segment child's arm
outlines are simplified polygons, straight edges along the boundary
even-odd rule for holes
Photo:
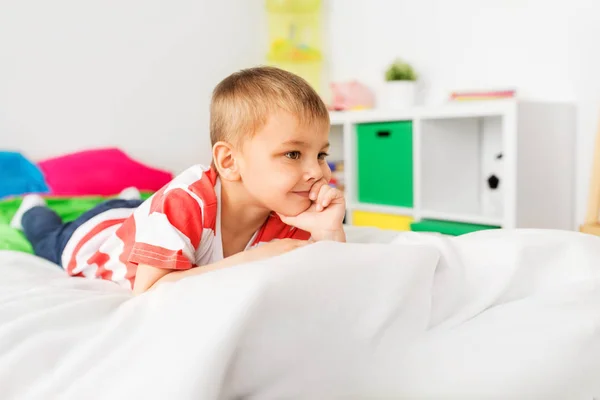
[[[163,269],[144,264],[138,265],[133,290],[134,294],[140,294],[160,283],[167,282],[173,282],[184,278],[188,276],[197,275],[208,272],[239,264],[243,262],[243,257],[235,257],[242,253],[239,253],[211,264],[182,271]]]
[[[201,274],[245,263],[256,261],[282,254],[302,246],[309,242],[300,240],[290,239],[284,239],[282,240],[274,241],[253,249],[236,254],[211,264],[181,271],[157,268],[144,264],[138,265],[133,290],[134,294],[140,294],[163,282],[174,282],[187,277]]]

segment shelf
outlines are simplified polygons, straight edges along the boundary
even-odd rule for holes
[[[490,116],[501,116],[516,111],[516,101],[513,99],[497,100],[452,102],[431,106],[421,106],[405,109],[396,110],[382,109],[377,109],[350,111],[334,111],[330,112],[331,125],[342,125],[345,123],[362,123],[424,119],[463,118],[476,118]]]
[[[350,210],[357,210],[378,213],[397,215],[407,216],[411,216],[415,213],[412,208],[399,207],[382,205],[365,203],[350,203],[347,208]]]
[[[338,111],[330,112],[331,125],[335,124],[354,123],[352,124],[362,123],[379,122],[394,121],[411,120],[415,118],[415,109],[399,110],[390,110],[370,109],[372,110],[348,111]]]
[[[420,174],[420,204],[423,210],[434,210],[450,215],[488,215],[501,221],[503,214],[504,161],[500,156],[503,152],[502,129],[502,117],[493,117],[422,120],[421,125],[421,156],[419,160]],[[494,177],[500,182],[499,187],[489,185],[489,177]]]
[[[577,112],[573,104],[519,99],[495,100],[441,102],[437,104],[392,110],[381,108],[345,111],[330,111],[332,150],[342,149],[344,187],[349,211],[347,215],[349,223],[353,223],[353,211],[360,223],[370,217],[381,221],[413,218],[415,224],[422,222],[440,222],[449,225],[479,225],[507,228],[546,228],[573,229],[572,215],[573,203],[569,180],[573,173],[573,139]],[[407,143],[376,146],[365,142],[361,134],[372,129],[378,137],[393,138],[395,130],[381,127],[395,124],[412,124],[412,144]],[[399,160],[408,160],[409,152],[412,157],[412,204],[404,201],[386,201],[390,189],[409,182],[405,177],[400,177]],[[375,197],[364,197],[366,182],[376,182],[374,176],[384,183],[371,191]],[[396,165],[381,167],[380,159],[392,159]]]
[[[516,111],[517,104],[514,99],[501,99],[499,100],[469,101],[459,101],[428,107],[422,107],[417,110],[417,116],[421,119],[463,118],[474,118],[505,115],[505,114]]]
[[[503,222],[501,218],[484,216],[484,215],[457,214],[451,213],[439,212],[423,210],[420,216],[424,219],[431,219],[458,222],[477,224],[485,225],[502,226]]]
[[[475,215],[455,213],[448,213],[424,210],[420,213],[420,217],[424,219],[433,219],[457,222],[471,223],[476,224],[501,226],[502,222],[501,218],[485,216],[483,215]],[[413,216],[414,210],[410,208],[399,207],[382,205],[365,203],[350,203],[347,208],[351,211],[356,210],[378,213],[407,216]]]

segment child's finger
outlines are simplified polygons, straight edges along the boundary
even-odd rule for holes
[[[324,198],[323,199],[320,203],[324,208],[328,207],[331,203],[332,201],[338,197],[338,190],[332,188],[324,194]]]
[[[325,199],[326,199],[327,195],[332,189],[329,185],[325,185],[320,188],[316,201],[315,200],[316,205],[316,209],[317,211],[321,211],[325,208],[323,204]]]
[[[320,180],[314,183],[310,190],[309,197],[310,200],[315,201],[318,199],[318,195],[320,191],[323,186],[326,186],[327,182],[326,183],[325,179],[320,179]]]

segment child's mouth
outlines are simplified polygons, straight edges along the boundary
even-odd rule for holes
[[[300,196],[304,198],[308,198],[310,193],[310,191],[295,191],[291,193],[293,193]]]

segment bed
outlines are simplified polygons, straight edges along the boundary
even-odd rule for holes
[[[349,244],[316,243],[282,256],[167,284],[138,297],[110,282],[67,277],[59,267],[32,255],[29,243],[7,224],[20,203],[20,196],[0,199],[0,398],[5,399],[273,399],[386,399],[393,398],[478,399],[497,398],[590,399],[600,397],[600,238],[572,232],[526,230],[481,232],[457,237],[346,226]],[[6,192],[49,189],[48,204],[67,222],[128,185],[142,187],[146,198],[172,175],[134,161],[116,149],[104,149],[58,157],[28,168],[32,176],[19,176],[20,167]],[[100,162],[105,175],[91,176]],[[117,177],[132,177],[135,181],[117,183]]]
[[[66,277],[58,267],[25,252],[0,250],[0,387],[2,399],[132,399],[336,399],[340,398],[533,399],[590,399],[600,396],[600,238],[576,233],[552,231],[487,231],[456,237],[394,232],[348,227],[349,244],[317,243],[265,261],[240,266],[162,286],[137,297],[109,282]]]

